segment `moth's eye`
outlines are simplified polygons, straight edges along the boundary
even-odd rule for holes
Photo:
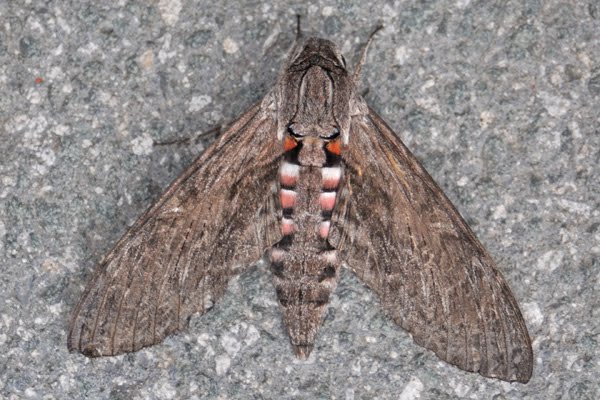
[[[323,135],[319,137],[326,140],[333,140],[339,136],[340,134],[340,132],[338,128],[337,127],[333,129],[333,131],[328,135]]]
[[[290,124],[287,129],[289,134],[293,137],[298,138],[303,138],[305,135],[301,133],[295,131],[292,124]]]

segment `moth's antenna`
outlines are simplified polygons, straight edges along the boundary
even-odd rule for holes
[[[301,28],[301,15],[296,13],[297,23],[296,40],[300,39],[303,35]]]
[[[353,78],[355,82],[360,78],[360,74],[362,67],[366,60],[367,52],[369,46],[373,40],[376,33],[382,29],[383,29],[383,25],[379,24],[370,34],[367,41],[364,45],[362,49],[359,61],[356,66],[354,71]]]

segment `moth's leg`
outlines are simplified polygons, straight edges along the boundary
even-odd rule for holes
[[[153,140],[153,146],[159,146],[178,145],[187,144],[191,142],[197,142],[201,138],[207,137],[220,134],[222,130],[222,125],[217,125],[193,137],[181,138],[177,138],[163,141],[159,141]]]

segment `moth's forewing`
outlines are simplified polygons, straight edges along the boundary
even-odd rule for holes
[[[276,178],[281,150],[275,134],[276,124],[274,116],[262,102],[246,112],[198,159],[175,181],[159,199],[130,229],[97,267],[72,315],[69,332],[68,347],[90,356],[106,356],[135,351],[162,341],[166,336],[185,327],[193,313],[205,313],[222,294],[231,275],[261,258],[264,250],[280,239],[272,188]]]
[[[334,246],[343,248],[345,262],[379,297],[382,305],[395,322],[411,333],[416,343],[434,351],[440,358],[465,370],[504,380],[526,382],[530,379],[533,365],[531,343],[524,320],[514,297],[492,259],[455,208],[422,166],[377,114],[370,109],[367,114],[357,116],[352,120],[350,142],[343,154],[346,170],[344,186],[348,199],[343,210],[334,216]]]

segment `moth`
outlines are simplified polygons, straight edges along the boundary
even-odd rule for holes
[[[417,344],[433,351],[439,358],[464,370],[508,381],[528,382],[532,372],[532,350],[527,328],[514,296],[490,256],[444,193],[387,124],[369,107],[357,91],[370,37],[353,72],[333,41],[303,35],[298,28],[297,38],[274,86],[261,101],[248,109],[199,157],[133,225],[97,267],[73,313],[68,334],[68,348],[91,357],[118,355],[156,344],[186,327],[192,315],[206,313],[225,292],[228,281],[261,258],[268,262],[277,298],[294,353],[303,360],[311,354],[325,310],[338,281],[342,265],[350,269],[374,292],[393,321],[410,333]]]

